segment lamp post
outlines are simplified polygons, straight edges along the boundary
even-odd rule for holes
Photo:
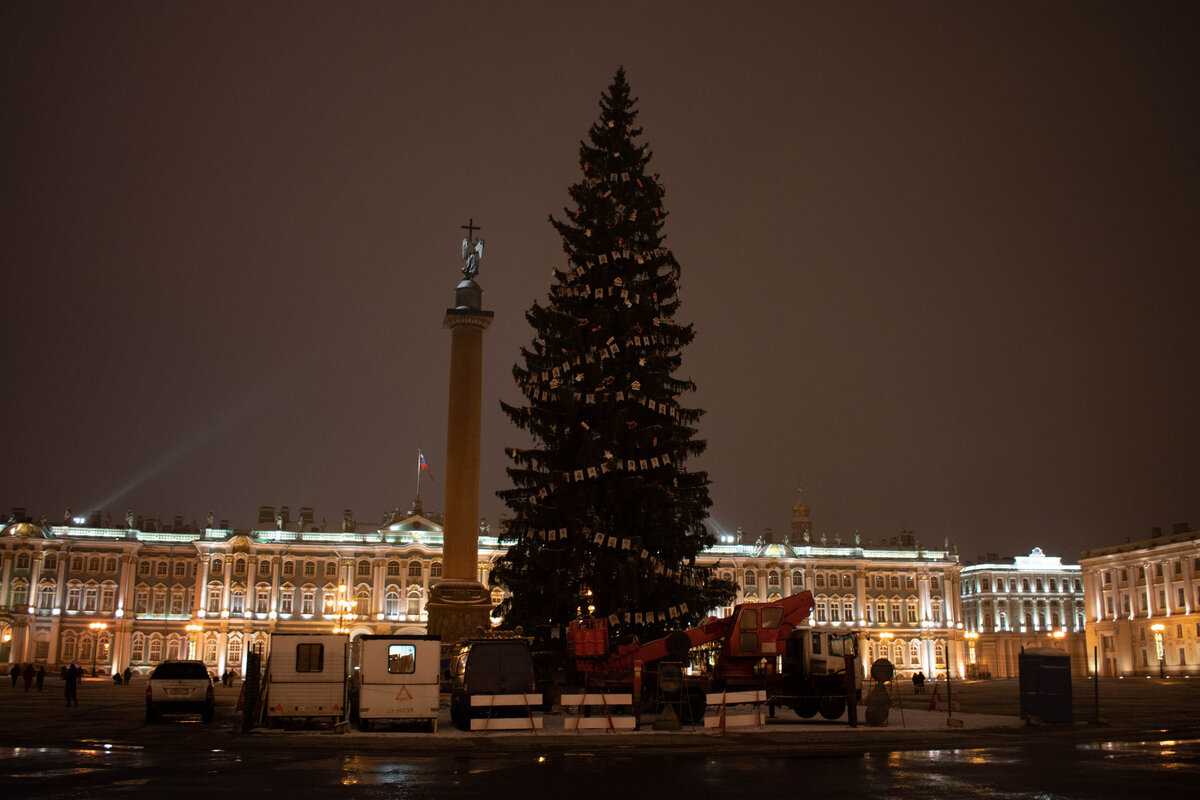
[[[97,671],[97,664],[98,652],[100,645],[100,633],[108,628],[107,624],[103,622],[94,622],[89,624],[89,628],[95,632],[93,635],[95,638],[93,645],[93,660],[92,677],[96,677]]]
[[[973,669],[977,665],[976,644],[980,633],[972,631],[964,633],[964,637],[968,643],[968,659],[969,667]]]
[[[1152,624],[1150,629],[1154,632],[1154,636],[1159,668],[1160,678],[1165,678],[1165,668],[1164,666],[1165,654],[1163,642],[1163,633],[1165,626],[1161,623]]]
[[[185,626],[185,630],[189,632],[189,659],[196,659],[198,636],[204,629],[202,624],[193,623]]]
[[[336,597],[330,597],[326,598],[327,613],[331,614],[336,620],[333,634],[350,633],[349,623],[355,620],[356,616],[352,611],[355,603],[347,597],[348,589],[346,583],[338,586],[338,593]]]

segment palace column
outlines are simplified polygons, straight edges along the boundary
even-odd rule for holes
[[[444,646],[474,634],[478,627],[489,628],[491,607],[489,591],[478,580],[479,475],[480,463],[483,334],[492,322],[493,312],[481,309],[482,290],[474,280],[482,256],[483,240],[474,240],[472,223],[463,242],[464,277],[455,290],[455,307],[446,310],[442,326],[451,331],[450,378],[448,405],[443,560],[443,578],[431,589],[427,605],[429,634],[440,636]]]

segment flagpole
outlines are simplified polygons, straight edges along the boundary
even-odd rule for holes
[[[417,482],[417,488],[416,497],[418,501],[420,498],[420,491],[421,471],[422,473],[421,465],[421,461],[422,455],[420,447],[418,450],[418,459]]]

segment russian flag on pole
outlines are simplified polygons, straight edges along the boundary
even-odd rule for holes
[[[425,459],[423,453],[419,453],[419,470],[432,473],[431,472],[430,468]],[[432,478],[432,474],[430,474],[431,480]]]

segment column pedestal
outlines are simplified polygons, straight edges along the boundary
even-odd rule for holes
[[[489,590],[477,581],[448,578],[442,580],[430,590],[430,596],[426,606],[428,613],[428,634],[440,636],[443,645],[449,645],[456,641],[476,636],[481,628],[484,632],[491,629],[490,613],[492,609]]]

